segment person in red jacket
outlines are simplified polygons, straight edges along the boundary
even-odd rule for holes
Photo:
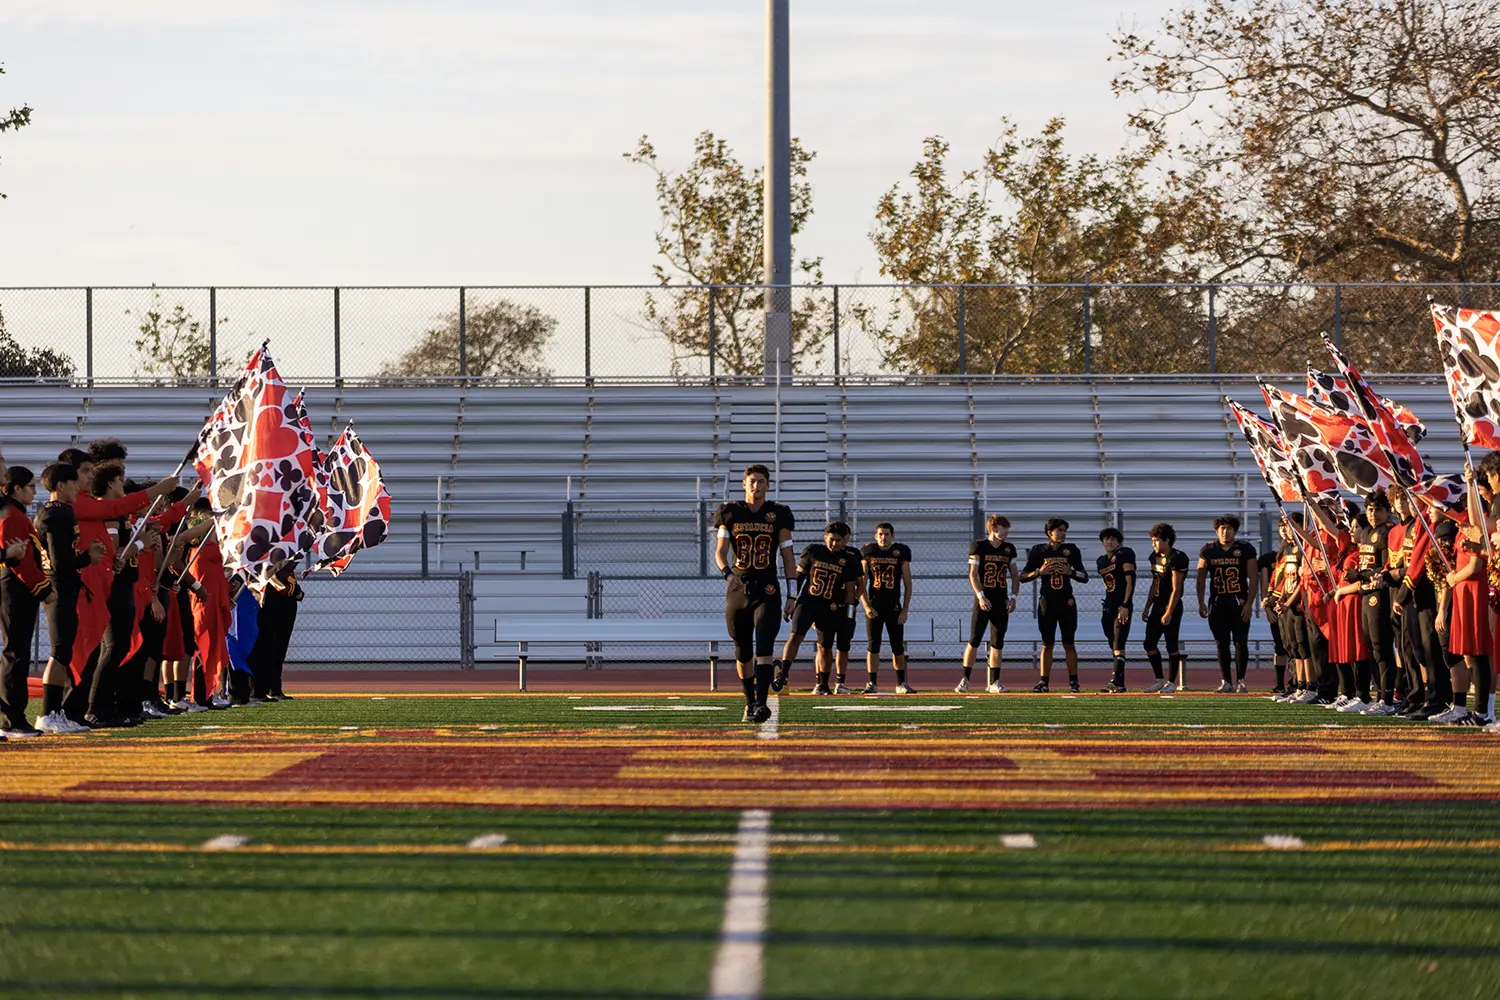
[[[26,709],[29,701],[27,683],[32,643],[39,610],[51,591],[36,543],[32,524],[25,511],[35,497],[36,488],[32,471],[20,465],[7,469],[1,468],[4,516],[0,523],[0,549],[4,558],[0,573],[0,628],[4,633],[4,648],[0,660],[0,739],[23,738],[41,734],[26,720]]]

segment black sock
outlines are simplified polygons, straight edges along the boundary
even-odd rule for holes
[[[46,715],[61,711],[64,698],[62,685],[45,684],[43,688],[43,701],[42,714]]]
[[[998,668],[991,667],[987,669],[987,683],[992,685],[994,684],[998,684],[1000,677],[1000,669]]]
[[[1285,682],[1286,668],[1285,664],[1276,664],[1274,667],[1276,679],[1276,687],[1281,688],[1285,688]]]
[[[899,667],[894,668],[898,685],[906,683],[906,672],[905,668]]]
[[[1232,670],[1231,655],[1227,644],[1220,647],[1218,651],[1218,662],[1223,681],[1231,684],[1233,679]]]
[[[967,681],[971,679],[972,669],[973,669],[972,665],[964,665],[962,669],[963,671],[963,679]]]
[[[816,683],[818,686],[825,687],[828,685],[829,675],[826,671],[816,671]]]
[[[1078,685],[1078,675],[1075,671],[1070,671],[1068,675],[1070,684]]]
[[[876,684],[878,671],[876,670],[870,670],[868,672],[869,684]]]
[[[1119,686],[1124,687],[1125,669],[1126,661],[1124,655],[1116,655],[1114,658],[1114,671],[1113,680]]]
[[[839,671],[837,674],[837,681],[839,685],[845,685],[847,679],[845,671]]]
[[[1238,681],[1244,681],[1247,672],[1248,662],[1248,648],[1247,644],[1236,645],[1235,656],[1236,677]]]
[[[753,707],[757,704],[756,697],[756,681],[754,677],[748,678],[741,678],[743,691],[747,706]]]
[[[1147,657],[1149,662],[1155,679],[1159,680],[1163,679],[1163,662],[1161,654],[1158,650],[1148,650]]]
[[[773,673],[771,664],[757,662],[755,666],[754,688],[755,700],[757,704],[764,704],[767,700]]]

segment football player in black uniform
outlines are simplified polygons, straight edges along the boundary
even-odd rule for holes
[[[816,683],[810,693],[817,695],[832,694],[828,684],[829,665],[841,620],[847,618],[848,585],[861,577],[858,554],[847,547],[848,525],[835,521],[825,528],[823,543],[806,546],[801,554],[796,571],[795,596],[788,606],[786,617],[791,623],[791,632],[784,646],[780,660],[775,662],[772,689],[779,692],[787,683],[803,638],[815,627],[819,632]]]
[[[1214,528],[1217,541],[1206,544],[1200,552],[1197,570],[1197,590],[1200,617],[1208,618],[1215,639],[1222,678],[1218,693],[1247,692],[1245,677],[1248,662],[1248,636],[1258,578],[1258,565],[1255,549],[1249,542],[1235,540],[1241,523],[1237,515],[1227,514],[1214,519]],[[1234,648],[1234,665],[1231,673],[1231,642]],[[1211,592],[1205,592],[1211,581]]]
[[[858,550],[847,546],[849,528],[842,522],[833,522],[843,530],[845,542],[844,552],[850,557],[850,576],[845,576],[845,587],[836,595],[835,602],[818,633],[818,671],[822,674],[825,683],[831,667],[835,677],[832,694],[843,695],[851,693],[846,684],[851,648],[857,625],[857,610],[863,602],[865,594],[864,576]]]
[[[726,503],[717,510],[714,521],[717,532],[715,562],[727,582],[725,615],[728,632],[736,647],[736,664],[746,700],[744,721],[763,722],[771,717],[766,701],[773,673],[772,662],[783,611],[775,563],[779,552],[788,589],[786,613],[791,612],[791,588],[795,582],[795,564],[791,537],[794,524],[793,514],[786,506],[765,500],[770,476],[766,465],[748,465],[743,478],[745,500]]]
[[[1097,569],[1104,584],[1105,594],[1102,608],[1101,625],[1113,655],[1113,676],[1106,693],[1122,693],[1126,691],[1125,678],[1126,649],[1133,613],[1133,599],[1136,575],[1136,557],[1132,548],[1123,545],[1123,535],[1117,528],[1110,527],[1100,531],[1099,538],[1105,553],[1097,558]]]
[[[1143,617],[1146,628],[1143,646],[1156,679],[1144,690],[1148,693],[1173,693],[1182,682],[1186,657],[1179,638],[1185,590],[1185,579],[1190,564],[1186,553],[1175,549],[1175,529],[1169,523],[1159,522],[1150,529],[1149,535],[1153,546],[1149,561],[1152,574],[1152,582]],[[1172,671],[1164,680],[1162,658],[1158,644],[1164,637]]]
[[[969,551],[969,582],[975,597],[971,618],[970,636],[962,655],[963,676],[955,689],[958,693],[967,693],[978,647],[988,627],[988,680],[986,690],[990,693],[1001,693],[1004,689],[1000,682],[1003,645],[1010,615],[1014,610],[1016,602],[1014,595],[1019,584],[1016,547],[1007,540],[1011,524],[1005,516],[994,514],[988,517],[986,524],[987,537],[972,542]]]
[[[1061,517],[1052,517],[1044,525],[1048,541],[1031,547],[1026,565],[1018,578],[1022,582],[1040,578],[1041,594],[1038,603],[1038,624],[1042,642],[1039,683],[1032,689],[1036,693],[1047,693],[1057,632],[1061,632],[1071,692],[1079,693],[1077,652],[1075,642],[1077,610],[1072,590],[1073,582],[1087,582],[1088,578],[1079,548],[1066,540],[1069,523]]]
[[[888,635],[897,682],[896,694],[916,693],[907,682],[904,631],[912,598],[911,550],[904,544],[895,541],[895,531],[892,524],[884,521],[875,527],[874,541],[862,548],[861,555],[865,576],[865,592],[863,606],[866,617],[868,682],[864,694],[876,694],[882,632]]]

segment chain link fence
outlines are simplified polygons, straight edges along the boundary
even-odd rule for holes
[[[0,288],[0,378],[48,377],[171,384],[231,376],[260,341],[269,338],[283,374],[302,384],[347,380],[391,382],[464,379],[535,384],[587,380],[653,380],[689,383],[759,377],[764,373],[764,286],[581,286],[577,287],[121,288]],[[1427,310],[1428,298],[1485,308],[1500,306],[1500,285],[1339,284],[795,286],[791,291],[794,374],[812,380],[1136,373],[1241,373],[1300,370],[1326,332],[1363,368],[1375,372],[1430,372],[1439,368]]]

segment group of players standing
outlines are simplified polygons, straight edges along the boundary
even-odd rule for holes
[[[823,543],[807,546],[797,559],[792,540],[795,517],[788,507],[766,499],[770,470],[753,464],[743,473],[744,500],[726,503],[717,510],[715,562],[727,582],[726,619],[746,700],[744,721],[762,722],[769,718],[768,693],[785,688],[805,636],[817,628],[815,695],[847,694],[846,673],[858,608],[863,609],[867,636],[867,694],[875,694],[883,638],[889,637],[899,694],[916,693],[906,676],[905,630],[912,599],[911,550],[896,540],[893,524],[877,524],[873,541],[857,553],[848,547],[849,527],[838,520],[826,526]],[[986,536],[970,546],[968,578],[975,597],[957,692],[968,692],[979,646],[988,639],[987,692],[999,693],[1004,640],[1020,583],[1039,580],[1037,617],[1042,643],[1037,693],[1049,691],[1056,642],[1062,642],[1071,691],[1078,692],[1077,604],[1072,585],[1089,581],[1080,548],[1067,541],[1068,521],[1054,517],[1045,522],[1046,541],[1030,548],[1023,566],[1009,537],[1011,522],[997,513],[986,520]],[[1222,678],[1219,692],[1245,692],[1249,629],[1259,575],[1255,547],[1236,538],[1240,520],[1229,514],[1215,521],[1216,541],[1202,548],[1198,562],[1198,608],[1213,630]],[[1146,629],[1144,648],[1155,677],[1146,692],[1172,692],[1180,682],[1185,655],[1180,638],[1188,556],[1175,548],[1174,527],[1161,522],[1151,528],[1151,583],[1142,614]],[[1096,565],[1106,591],[1101,623],[1115,659],[1109,693],[1125,693],[1126,647],[1134,614],[1136,557],[1117,529],[1107,528],[1099,535],[1104,551]],[[777,658],[776,645],[782,620],[791,622],[791,633]],[[1163,641],[1171,672],[1164,673]]]
[[[256,613],[258,634],[245,659],[250,671],[230,670],[229,637],[235,621],[234,596],[213,531],[214,521],[206,498],[180,486],[174,475],[147,486],[126,479],[126,448],[116,439],[100,439],[83,449],[68,447],[38,477],[26,466],[7,466],[0,454],[0,555],[0,628],[4,641],[0,685],[0,740],[137,725],[149,719],[286,698],[280,676],[301,595],[294,566],[285,567],[267,591]],[[34,726],[28,719],[31,645],[44,608],[51,648],[42,676],[42,705]],[[33,517],[27,516],[39,485],[50,495]]]

